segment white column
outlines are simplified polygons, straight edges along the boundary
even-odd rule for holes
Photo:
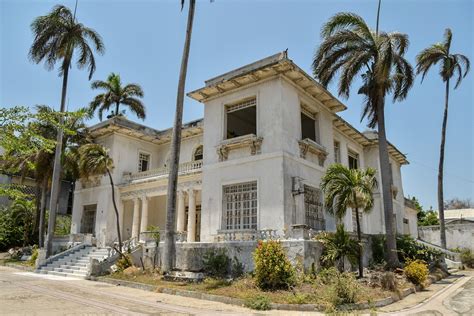
[[[188,217],[187,238],[187,242],[193,242],[195,241],[196,217],[196,209],[195,196],[195,192],[193,189],[189,189],[188,192]]]
[[[138,198],[134,198],[133,202],[134,204],[133,216],[132,229],[132,238],[138,238],[139,234],[139,200]]]
[[[178,190],[178,205],[177,228],[177,232],[181,232],[185,231],[185,194],[182,190]]]
[[[142,203],[142,213],[140,227],[140,232],[142,233],[146,231],[147,231],[148,225],[148,198],[147,196],[143,196],[141,199]]]

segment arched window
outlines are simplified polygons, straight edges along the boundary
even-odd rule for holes
[[[204,159],[203,158],[203,146],[202,145],[198,146],[195,150],[193,156],[193,160],[195,161]]]

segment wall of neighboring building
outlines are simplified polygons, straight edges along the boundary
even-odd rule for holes
[[[474,252],[474,222],[468,221],[464,221],[467,223],[459,224],[446,224],[446,235],[447,247],[448,249],[459,248],[466,248],[470,249]],[[440,237],[440,230],[439,225],[435,226],[424,226],[418,227],[418,232],[420,239],[433,244],[441,246]]]

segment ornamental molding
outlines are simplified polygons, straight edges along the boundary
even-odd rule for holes
[[[327,152],[325,147],[321,145],[310,139],[306,138],[307,139],[301,140],[298,142],[300,150],[300,157],[304,159],[306,159],[307,155],[308,152],[318,156],[319,161],[320,165],[323,165],[328,155],[328,152]]]
[[[168,185],[166,183],[165,185],[157,186],[149,188],[145,188],[121,193],[120,196],[121,199],[128,199],[141,198],[145,196],[149,199],[160,194],[157,193],[167,192]],[[202,180],[198,180],[194,181],[191,181],[183,183],[179,183],[178,187],[178,191],[183,190],[181,191],[186,191],[194,189],[202,184]]]
[[[222,141],[220,145],[217,148],[217,153],[219,157],[220,162],[228,160],[228,155],[230,151],[235,149],[249,147],[251,155],[261,154],[261,145],[264,137],[259,137],[254,134],[250,134],[248,135],[240,136]]]

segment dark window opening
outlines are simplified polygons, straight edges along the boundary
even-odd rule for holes
[[[359,155],[358,154],[353,152],[349,152],[348,157],[348,161],[349,169],[358,169],[359,165],[358,161],[359,157]]]
[[[310,139],[316,142],[317,141],[316,136],[316,124],[315,119],[310,117],[303,113],[301,113],[301,123],[302,135],[302,139]]]
[[[195,161],[202,160],[203,158],[203,146],[201,145],[198,147],[197,148],[194,153],[193,160]]]
[[[139,155],[139,172],[149,171],[150,156],[149,154],[141,153]]]
[[[95,225],[96,215],[97,205],[95,204],[93,205],[87,205],[83,207],[83,213],[81,223],[81,233],[88,234],[95,234]]]
[[[248,107],[230,111],[227,112],[227,139],[233,138],[246,135],[253,134],[257,134],[256,127],[256,105]]]

